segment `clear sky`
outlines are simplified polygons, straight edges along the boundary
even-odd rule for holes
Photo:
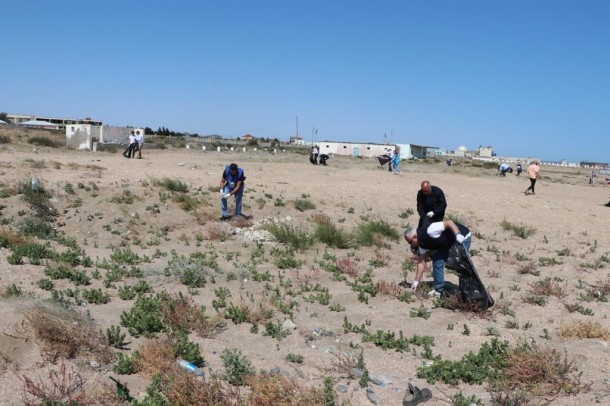
[[[237,137],[248,133],[285,140],[296,134],[296,116],[299,134],[309,140],[316,127],[316,140],[385,142],[425,144],[454,150],[461,144],[471,149],[490,144],[499,155],[609,162],[610,158],[610,0],[584,0],[443,0],[300,0],[128,1],[0,0],[0,110],[10,113],[95,118],[112,125],[164,126],[176,131]]]

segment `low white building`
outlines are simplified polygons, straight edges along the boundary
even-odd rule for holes
[[[78,149],[84,149],[91,150],[93,142],[101,140],[101,126],[95,126],[88,124],[70,124],[66,126],[66,146]]]
[[[437,150],[437,147],[433,147],[421,145],[411,144],[397,144],[399,151],[401,159],[411,159],[415,158],[420,159],[424,159],[430,154],[431,150]]]
[[[389,148],[395,148],[395,145],[367,143],[343,142],[323,141],[319,143],[319,153],[329,155],[333,154],[341,156],[368,157],[374,157],[385,154]]]

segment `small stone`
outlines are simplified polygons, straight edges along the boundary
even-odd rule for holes
[[[380,405],[380,400],[378,396],[372,389],[368,388],[367,389],[367,397],[371,403],[375,404],[376,405]]]
[[[336,386],[336,391],[342,393],[347,393],[349,389],[349,387],[348,386],[343,384],[340,384]]]
[[[286,319],[282,325],[283,330],[284,329],[293,330],[297,328],[296,324],[289,319]]]
[[[351,371],[354,376],[358,378],[362,377],[364,375],[364,371],[362,369],[356,368],[352,368]]]
[[[90,363],[91,367],[96,368],[98,368],[100,365],[97,361],[93,360]]]
[[[378,379],[373,377],[369,377],[369,381],[374,384],[378,386],[382,386],[383,384],[383,382]]]

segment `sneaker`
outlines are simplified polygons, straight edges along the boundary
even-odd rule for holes
[[[434,290],[430,290],[432,291],[428,292],[428,297],[432,299],[439,299],[441,297],[441,293],[438,292]]]

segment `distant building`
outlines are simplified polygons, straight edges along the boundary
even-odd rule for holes
[[[94,120],[90,118],[63,118],[48,116],[31,115],[11,114],[7,114],[7,119],[14,124],[19,125],[24,125],[28,126],[27,122],[36,121],[40,121],[49,123],[49,129],[53,129],[64,130],[68,124],[89,124],[95,126],[102,126],[103,122],[99,120]]]
[[[347,142],[321,141],[319,144],[319,153],[328,155],[333,154],[341,156],[368,157],[373,157],[385,154],[389,148],[395,148],[395,145],[369,143]]]
[[[240,139],[243,141],[249,141],[257,138],[255,137],[250,134],[247,134],[243,136]]]
[[[581,161],[580,163],[580,167],[583,168],[602,169],[608,169],[608,163],[591,162],[587,161]]]
[[[290,137],[289,142],[290,144],[297,145],[306,145],[305,141],[302,137],[298,136],[293,136],[295,137]]]
[[[478,150],[478,155],[481,157],[491,157],[496,155],[493,152],[493,148],[490,146],[485,147],[481,146],[480,146]]]

